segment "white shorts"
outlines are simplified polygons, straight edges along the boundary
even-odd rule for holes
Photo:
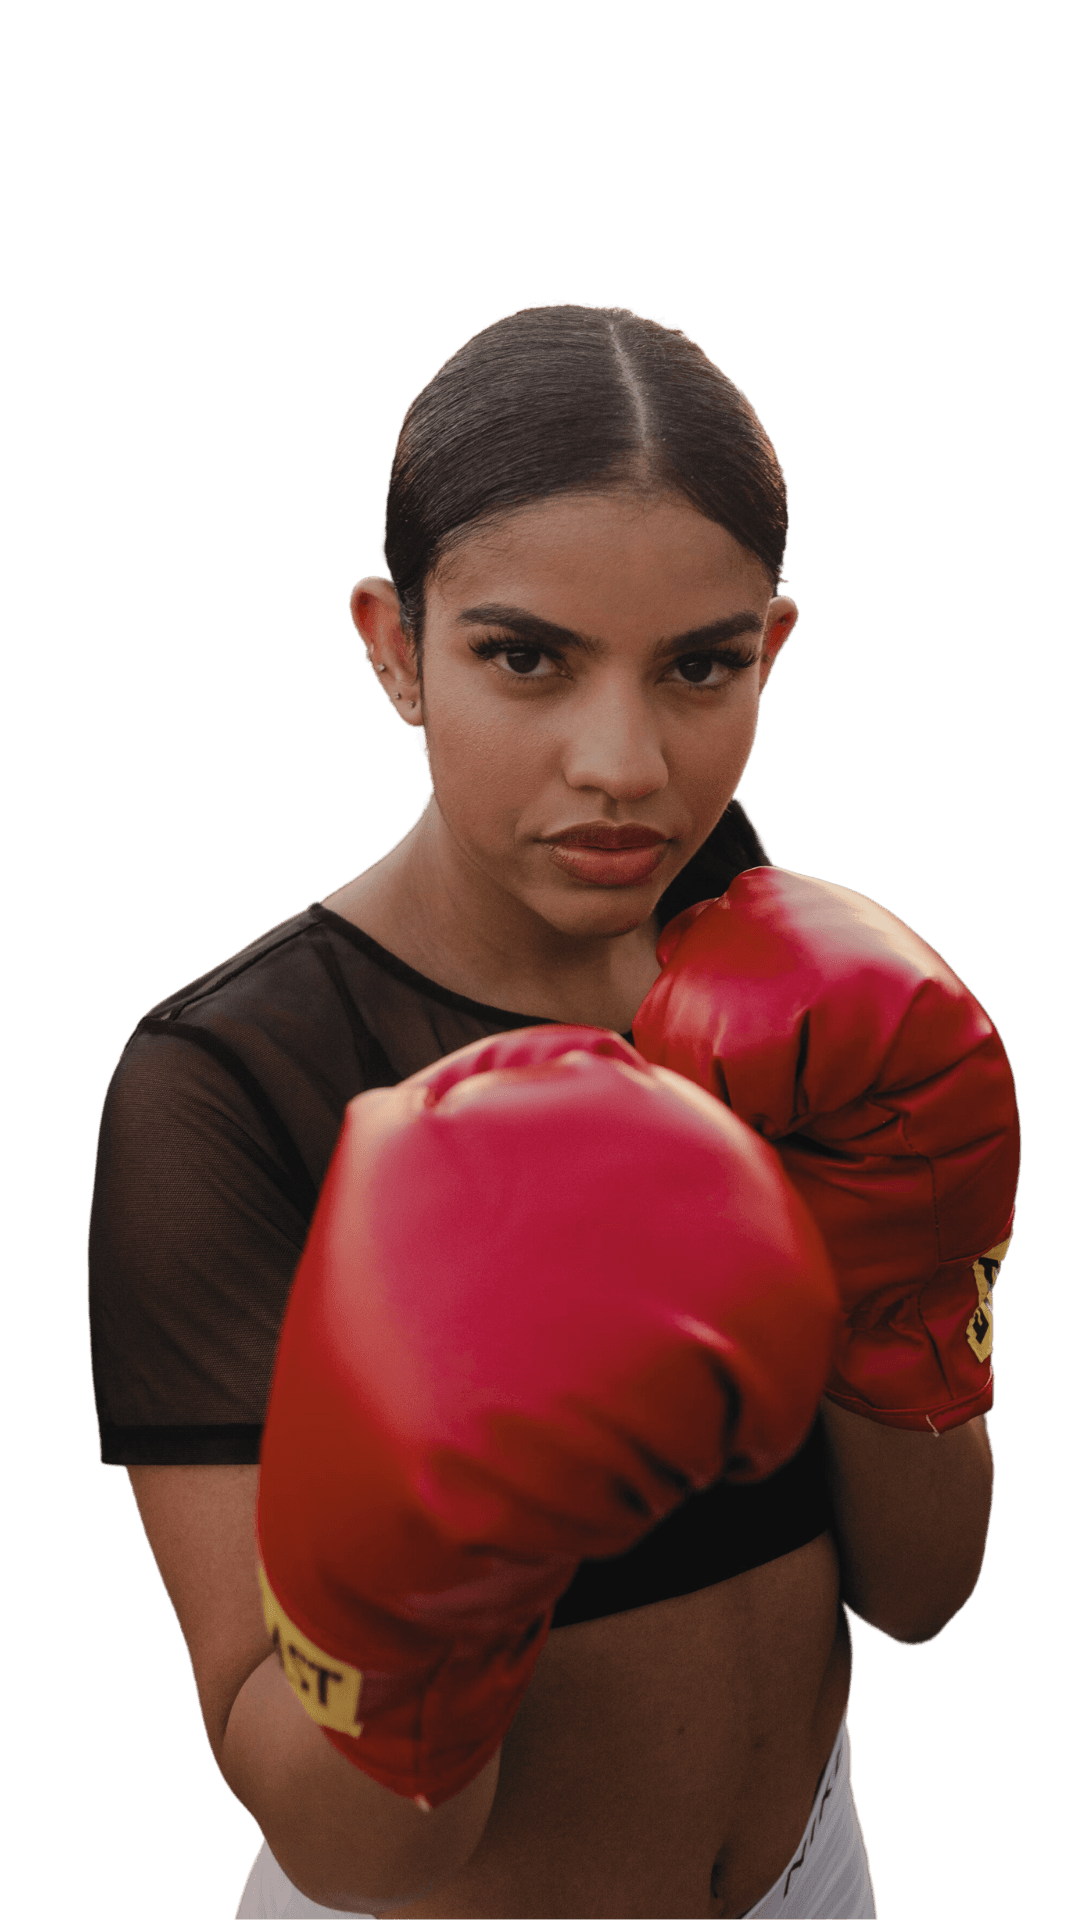
[[[745,1920],[875,1920],[876,1912],[866,1853],[850,1785],[850,1746],[844,1717],[820,1781],[802,1839],[780,1878],[748,1912]],[[237,1912],[237,1920],[336,1920],[344,1911],[323,1906],[304,1896],[287,1877],[264,1843],[255,1861]]]
[[[822,1775],[803,1836],[786,1868],[773,1885],[747,1913],[745,1920],[856,1920],[875,1920],[876,1911],[865,1846],[852,1794],[850,1776],[850,1746],[845,1715]]]

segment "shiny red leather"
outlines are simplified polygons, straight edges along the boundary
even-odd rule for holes
[[[635,1043],[646,1058],[688,1076],[778,1146],[785,1169],[813,1212],[834,1261],[845,1318],[827,1392],[841,1406],[893,1427],[940,1431],[963,1423],[993,1405],[990,1290],[1011,1231],[1019,1158],[1019,1131],[1012,1077],[1003,1045],[985,1012],[935,952],[899,920],[856,892],[781,870],[763,867],[740,874],[722,898],[693,907],[669,924],[657,949],[664,968],[633,1023]]]
[[[282,1329],[263,1440],[257,1521],[260,1555],[287,1672],[314,1718],[316,1694],[360,1681],[353,1723],[324,1729],[339,1751],[385,1786],[436,1805],[471,1781],[502,1742],[539,1656],[556,1602],[583,1557],[622,1553],[677,1504],[724,1473],[746,1481],[780,1467],[809,1432],[824,1383],[839,1315],[835,1283],[820,1235],[769,1147],[715,1101],[646,1063],[616,1035],[582,1027],[538,1027],[479,1042],[392,1089],[369,1091],[350,1103],[293,1285]]]

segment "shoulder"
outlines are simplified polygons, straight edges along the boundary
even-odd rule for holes
[[[299,973],[310,976],[311,937],[318,925],[317,909],[309,908],[273,928],[202,975],[166,996],[143,1017],[139,1031],[158,1021],[213,1021],[215,1015],[272,1007],[290,981]]]
[[[343,1104],[379,1075],[380,1061],[356,1060],[364,1022],[354,996],[346,991],[332,947],[332,936],[315,901],[152,1006],[128,1037],[112,1083],[148,1077],[161,1086],[225,1074],[258,1110],[304,1108],[314,1085],[319,1086],[319,1104],[329,1096],[338,1120]]]
[[[99,1145],[96,1202],[119,1185],[126,1191],[136,1177],[143,1193],[165,1184],[170,1191],[198,1169],[203,1186],[218,1170],[234,1165],[270,1178],[304,1214],[309,1213],[348,1100],[368,1083],[350,1025],[318,950],[318,916],[310,909],[289,919],[161,1001],[141,1020],[125,1046],[106,1097]]]

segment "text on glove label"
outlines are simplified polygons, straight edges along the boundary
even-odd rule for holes
[[[272,1590],[260,1563],[259,1575],[265,1621],[285,1676],[308,1716],[317,1724],[356,1737],[362,1732],[362,1724],[357,1717],[363,1678],[361,1671],[323,1651],[291,1622]]]
[[[992,1351],[993,1329],[992,1292],[1000,1266],[1010,1243],[1006,1240],[990,1249],[973,1262],[973,1270],[978,1298],[978,1304],[967,1325],[966,1332],[967,1341],[979,1362],[989,1360]]]

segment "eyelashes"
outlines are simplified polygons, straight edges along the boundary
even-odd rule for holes
[[[760,656],[757,648],[731,646],[713,648],[679,656],[670,662],[665,675],[674,675],[673,684],[704,691],[717,690],[728,683],[734,676],[758,663]],[[521,643],[508,635],[469,642],[470,649],[479,660],[494,661],[504,655],[510,664],[500,670],[508,677],[525,684],[538,684],[566,671],[566,657],[557,649],[546,645]],[[543,661],[548,662],[551,672],[537,675],[535,669]],[[722,678],[713,678],[714,670],[719,670]]]
[[[705,652],[680,656],[672,663],[672,670],[680,669],[686,674],[686,678],[676,682],[681,685],[708,687],[727,684],[727,680],[757,663],[760,656],[756,650],[749,651],[732,647],[712,649]],[[707,676],[714,667],[723,669],[726,679],[710,683]],[[699,668],[705,668],[705,674],[697,673]]]
[[[492,660],[503,654],[508,659],[531,663],[522,667],[509,667],[505,669],[513,678],[528,679],[535,677],[531,669],[542,660],[547,660],[554,668],[563,665],[563,657],[553,650],[540,646],[517,643],[508,638],[492,638],[470,643],[471,650],[481,660]]]

